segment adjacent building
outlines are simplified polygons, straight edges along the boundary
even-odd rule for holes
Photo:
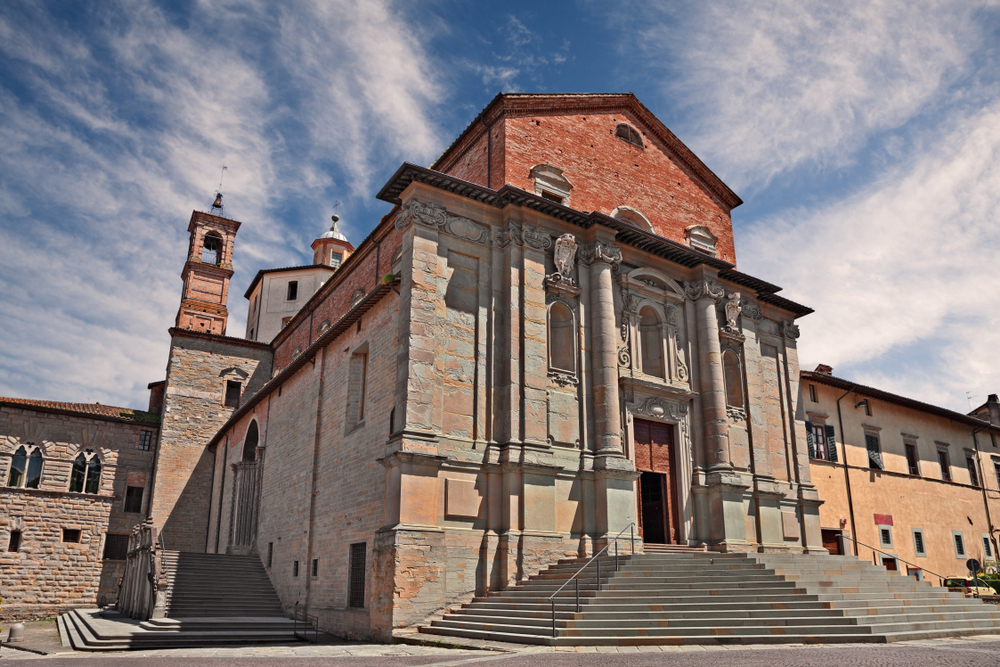
[[[824,502],[819,511],[824,546],[836,553],[849,553],[938,584],[942,578],[967,576],[966,560],[973,557],[983,563],[997,560],[997,520],[1000,516],[1000,416],[996,395],[969,416],[833,376],[831,367],[821,365],[813,372],[802,372],[802,408],[810,438],[811,477]]]

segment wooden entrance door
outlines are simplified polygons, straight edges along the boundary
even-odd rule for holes
[[[841,550],[841,538],[840,540],[841,531],[837,530],[829,530],[823,529],[821,532],[823,547],[828,550],[831,555],[842,555]]]
[[[634,419],[635,463],[637,470],[643,473],[640,477],[637,502],[639,506],[640,534],[646,543],[659,543],[678,544],[679,537],[678,505],[676,491],[676,458],[673,426],[656,422]]]

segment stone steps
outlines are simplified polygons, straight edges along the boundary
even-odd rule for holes
[[[292,643],[300,641],[294,633],[293,621],[283,617],[255,618],[242,617],[186,619],[182,621],[170,619],[140,622],[109,611],[104,619],[99,609],[81,609],[62,614],[57,621],[64,646],[69,646],[78,651],[116,651],[223,646],[230,645]]]
[[[556,596],[554,633],[551,596],[586,562],[581,559],[561,561],[512,589],[488,593],[420,628],[421,632],[486,640],[558,645],[692,644],[884,642],[1000,631],[1000,608],[969,603],[964,597],[875,567],[851,557],[750,554],[712,554],[707,552],[651,553],[647,546],[646,553],[619,557],[617,572],[614,557],[601,559],[601,578],[592,564],[581,577],[579,607],[573,581]]]
[[[205,617],[283,617],[281,604],[266,572],[257,556],[244,556],[163,551],[162,560],[168,581],[165,614],[168,618],[187,619]]]

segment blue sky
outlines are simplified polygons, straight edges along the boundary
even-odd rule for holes
[[[997,266],[1000,248],[1000,3],[899,1],[643,2],[462,2],[457,0],[280,2],[8,2],[0,13],[0,395],[144,407],[147,383],[164,377],[170,327],[177,309],[189,211],[210,204],[224,163],[227,211],[241,221],[230,300],[230,334],[242,335],[247,309],[241,295],[257,269],[310,262],[309,243],[326,228],[336,200],[349,238],[359,242],[389,208],[373,196],[403,160],[429,165],[497,92],[633,92],[747,202],[733,212],[740,269],[785,287],[784,294],[818,311],[800,321],[802,367],[831,364],[838,375],[962,411],[1000,390]]]

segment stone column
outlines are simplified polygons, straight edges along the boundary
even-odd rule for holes
[[[732,468],[729,445],[725,387],[720,345],[718,319],[716,307],[718,300],[724,297],[724,289],[712,279],[706,278],[686,284],[687,297],[695,302],[698,334],[700,363],[700,391],[703,420],[703,427],[708,471]]]
[[[606,468],[608,458],[623,458],[617,355],[617,330],[614,307],[612,268],[622,261],[621,248],[610,243],[599,240],[580,248],[580,261],[590,266],[591,320],[593,351],[593,407],[596,435],[596,468]]]

